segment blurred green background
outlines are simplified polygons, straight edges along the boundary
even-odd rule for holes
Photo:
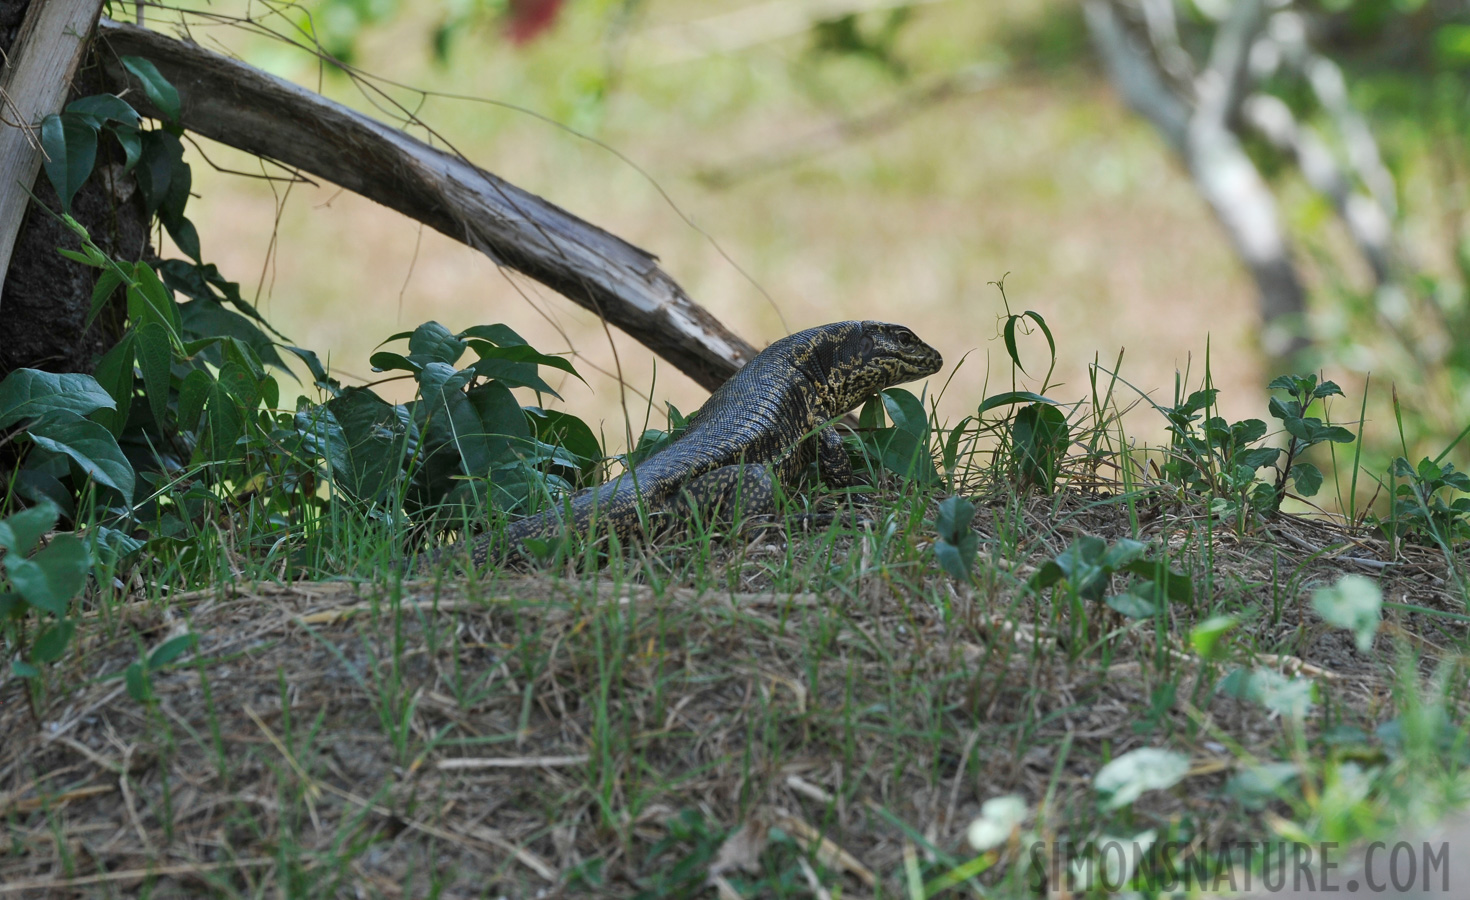
[[[184,19],[193,38],[385,119],[394,112],[353,79],[299,48],[260,33],[265,27],[344,58],[475,163],[653,252],[693,297],[757,347],[790,331],[843,318],[878,318],[906,323],[943,352],[950,367],[928,387],[933,394],[963,358],[938,406],[942,420],[971,414],[985,393],[1011,388],[1011,367],[997,338],[1001,276],[1013,311],[1038,310],[1058,337],[1055,399],[1081,400],[1095,353],[1109,367],[1124,348],[1123,376],[1165,405],[1173,400],[1175,372],[1188,368],[1197,387],[1206,352],[1226,417],[1264,416],[1264,385],[1286,362],[1263,357],[1255,287],[1181,163],[1150,124],[1125,107],[1096,60],[1079,3],[1062,0],[786,0],[570,0],[555,2],[316,0],[301,6],[231,0]],[[332,185],[290,185],[223,171],[262,173],[260,161],[203,141],[190,150],[203,251],[296,343],[318,350],[344,377],[369,380],[368,352],[389,334],[435,318],[453,329],[502,320],[547,352],[573,351],[588,383],[560,383],[566,406],[621,446],[620,371],[637,432],[650,394],[658,425],[665,399],[688,413],[705,392],[647,351],[562,298],[453,241]],[[1374,372],[1370,433],[1386,451],[1398,451],[1387,387],[1397,382],[1414,448],[1434,455],[1470,417],[1461,265],[1463,62],[1470,49],[1455,13],[1411,0],[1302,4],[1372,126],[1399,185],[1399,226],[1414,260],[1413,309],[1438,343],[1432,367],[1409,357],[1377,323],[1370,280],[1326,202],[1262,147],[1247,147],[1272,181],[1310,291],[1312,349],[1292,363],[1304,370],[1321,364],[1349,395],[1335,418],[1355,419],[1365,373]],[[1190,53],[1208,54],[1211,22],[1231,0],[1176,4]],[[1021,347],[1033,375],[1045,370],[1045,343],[1036,335]],[[1129,431],[1151,440],[1162,434],[1161,418],[1133,414]],[[148,24],[166,30],[178,14],[156,9]]]

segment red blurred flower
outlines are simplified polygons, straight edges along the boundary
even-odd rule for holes
[[[515,44],[522,45],[533,39],[552,26],[565,0],[509,0],[504,34]]]

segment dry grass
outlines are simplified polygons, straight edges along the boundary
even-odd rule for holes
[[[1079,496],[982,507],[976,526],[994,544],[974,590],[936,573],[916,529],[883,544],[882,527],[785,538],[770,531],[681,570],[678,553],[644,550],[637,563],[592,577],[500,574],[484,581],[238,584],[101,610],[63,671],[37,730],[15,680],[0,699],[0,801],[10,845],[0,859],[0,894],[11,896],[528,896],[593,890],[623,896],[663,883],[669,897],[702,890],[707,866],[730,888],[758,883],[804,895],[902,893],[906,848],[931,875],[969,856],[962,834],[986,798],[1017,792],[1043,811],[1045,834],[1074,834],[1099,818],[1090,780],[1102,763],[1138,746],[1167,746],[1189,754],[1194,770],[1178,789],[1148,795],[1131,814],[1161,827],[1191,822],[1205,841],[1259,834],[1263,822],[1220,789],[1247,760],[1280,758],[1300,735],[1262,707],[1213,691],[1214,680],[1237,664],[1253,663],[1315,680],[1323,702],[1307,721],[1307,741],[1331,724],[1371,728],[1395,713],[1391,687],[1406,643],[1431,667],[1465,631],[1437,615],[1392,615],[1369,655],[1309,611],[1310,592],[1357,564],[1330,557],[1383,558],[1384,547],[1317,522],[1283,517],[1260,537],[1202,536],[1201,522],[1157,499],[1141,504],[1142,533],[1194,576],[1199,602],[1172,610],[1164,630],[1093,607],[1083,628],[1061,599],[1023,590],[1024,578],[1081,532],[1113,538],[1134,533],[1122,504]],[[1412,551],[1382,580],[1387,599],[1463,614],[1435,556]],[[156,703],[137,704],[115,678],[140,652],[187,628],[199,636],[198,655],[151,678]],[[1193,624],[1222,609],[1242,617],[1226,661],[1202,661],[1186,640]],[[855,579],[820,574],[858,557]],[[1178,686],[1177,702],[1156,702],[1162,685]],[[1029,536],[1003,551],[1016,529]]]

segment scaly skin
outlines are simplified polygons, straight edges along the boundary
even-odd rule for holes
[[[625,542],[640,534],[645,518],[674,512],[682,495],[691,514],[708,520],[730,508],[736,499],[746,515],[766,514],[772,509],[773,478],[790,485],[815,457],[823,481],[839,488],[855,483],[840,437],[829,424],[878,391],[938,372],[943,357],[903,326],[871,321],[848,321],[806,330],[774,342],[719,388],[690,420],[686,431],[666,448],[604,485],[582,491],[564,505],[510,524],[503,537],[483,535],[473,543],[469,555],[477,567],[493,559],[523,556],[524,540],[611,531]],[[463,555],[463,544],[443,552],[448,559]]]

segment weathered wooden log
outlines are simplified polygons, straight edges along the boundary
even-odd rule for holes
[[[42,162],[39,125],[43,117],[61,112],[72,79],[86,49],[86,38],[101,11],[102,0],[35,0],[30,4],[0,76],[0,284],[8,268],[14,246],[28,202],[29,192]]]
[[[301,87],[188,42],[103,17],[98,36],[110,47],[110,72],[119,85],[133,88],[128,98],[146,115],[160,115],[148,106],[141,84],[116,62],[122,55],[147,57],[179,91],[184,129],[333,182],[400,212],[485,253],[492,260],[547,285],[626,332],[709,390],[719,385],[756,353],[753,347],[727,329],[659,267],[655,256],[476,166],[460,156],[430,146],[416,138]]]

